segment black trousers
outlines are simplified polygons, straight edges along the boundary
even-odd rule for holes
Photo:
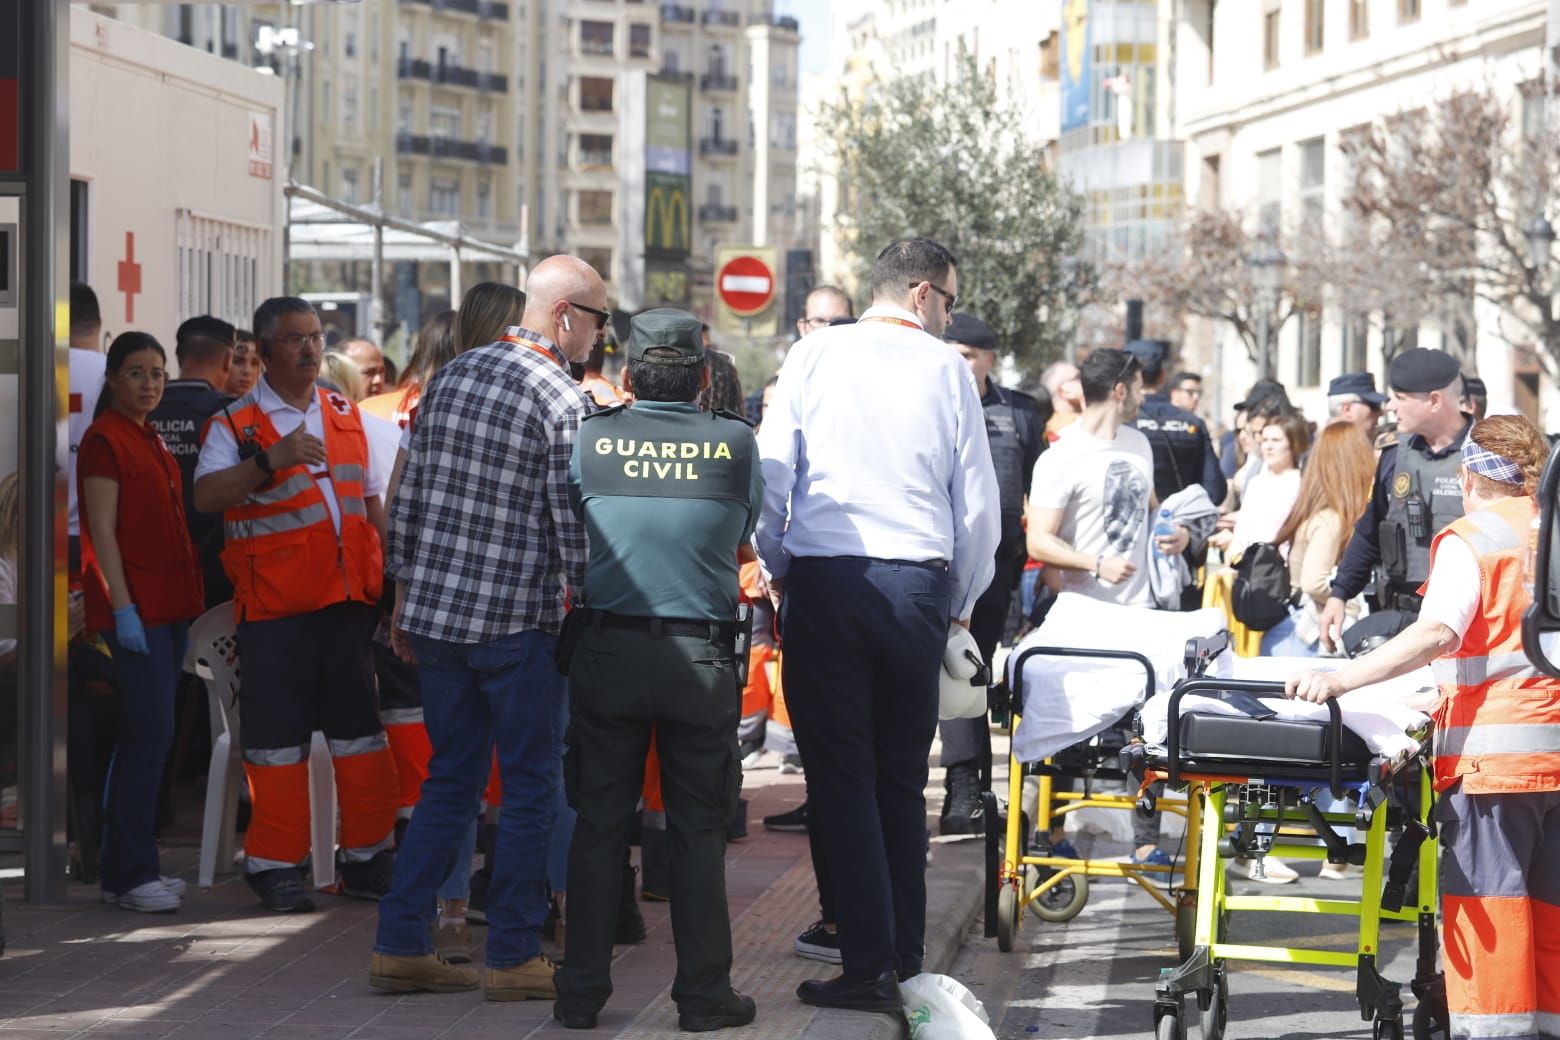
[[[949,620],[949,578],[941,565],[849,558],[799,558],[792,562],[781,612],[785,651],[783,666],[790,713],[806,771],[810,822],[815,820],[826,872],[831,879],[845,975],[854,980],[874,979],[890,969],[908,975],[920,972],[924,953],[926,816],[925,795],[931,745],[937,725],[938,675]]]
[[[570,720],[564,760],[564,787],[577,817],[568,859],[568,942],[566,963],[557,976],[558,1000],[572,1010],[597,1011],[612,993],[610,970],[625,850],[642,786],[645,760],[653,727],[660,761],[671,858],[671,913],[678,966],[671,993],[680,1010],[699,1014],[729,995],[732,951],[725,882],[726,831],[736,809],[742,779],[736,739],[741,700],[730,641],[721,646],[708,638],[589,626],[580,637],[570,669]]]

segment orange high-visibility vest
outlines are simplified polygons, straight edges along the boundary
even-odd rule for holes
[[[383,555],[378,533],[368,521],[364,485],[369,459],[368,443],[356,405],[338,392],[319,390],[327,463],[342,525],[338,536],[320,485],[305,465],[281,469],[242,503],[224,512],[226,544],[222,554],[223,565],[233,584],[237,620],[257,621],[310,613],[343,601],[377,603],[383,587]],[[230,408],[231,420],[244,439],[254,439],[263,451],[282,439],[252,391]],[[217,415],[213,421],[228,421],[227,415]]]
[[[1443,538],[1459,536],[1473,549],[1480,567],[1480,604],[1457,651],[1434,662],[1441,695],[1436,711],[1434,776],[1436,790],[1445,790],[1460,778],[1464,793],[1506,793],[1560,790],[1560,680],[1545,676],[1528,661],[1522,647],[1521,620],[1531,598],[1524,588],[1527,539],[1537,505],[1530,496],[1515,496],[1463,517],[1444,528],[1431,544],[1432,560]]]

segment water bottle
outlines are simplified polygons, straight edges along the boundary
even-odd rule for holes
[[[1176,526],[1173,521],[1171,511],[1167,508],[1161,508],[1156,522],[1153,528],[1154,550],[1156,555],[1164,556],[1159,548],[1158,543],[1159,538],[1175,536]]]

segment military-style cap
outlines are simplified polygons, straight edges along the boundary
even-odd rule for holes
[[[1128,342],[1124,348],[1127,353],[1137,358],[1145,368],[1160,368],[1169,355],[1169,342],[1161,340],[1138,339]]]
[[[969,314],[961,312],[954,314],[945,330],[944,337],[945,342],[960,344],[994,352],[998,348],[993,330],[983,321]]]
[[[1373,372],[1352,372],[1342,374],[1330,381],[1327,392],[1328,397],[1352,395],[1378,407],[1386,401],[1387,395],[1377,391]]]
[[[1417,347],[1397,353],[1390,363],[1387,382],[1393,390],[1406,393],[1422,393],[1444,389],[1460,377],[1460,366],[1452,356],[1444,351]]]
[[[661,365],[682,366],[702,363],[704,356],[702,337],[703,323],[693,314],[677,309],[659,308],[645,311],[631,318],[628,351],[629,360]],[[666,348],[678,352],[678,357],[646,356],[646,351],[657,348]]]
[[[1278,398],[1288,402],[1287,393],[1283,385],[1276,380],[1270,379],[1260,380],[1251,387],[1245,400],[1237,403],[1234,407],[1236,411],[1253,408],[1270,398]]]

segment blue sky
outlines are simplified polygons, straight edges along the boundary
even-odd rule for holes
[[[800,53],[800,64],[803,75],[825,71],[829,68],[830,43],[833,21],[830,0],[777,0],[775,8],[777,14],[795,16],[800,22],[802,39]]]

